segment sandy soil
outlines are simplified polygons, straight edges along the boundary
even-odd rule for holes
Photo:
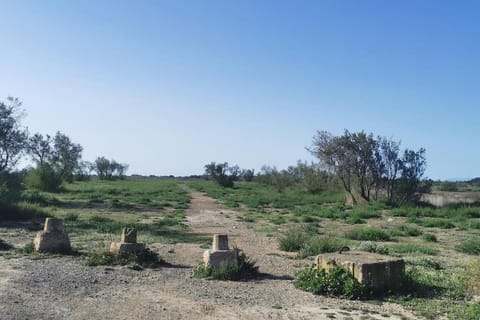
[[[278,250],[278,239],[253,231],[248,224],[239,220],[241,212],[223,208],[201,193],[191,191],[193,199],[190,208],[186,211],[187,221],[192,233],[210,235],[214,233],[229,233],[230,243],[242,249],[256,260],[264,276],[254,281],[242,282],[218,281],[192,278],[192,268],[201,258],[204,250],[197,244],[147,244],[158,252],[170,265],[153,270],[134,271],[124,267],[85,267],[83,257],[54,257],[36,260],[24,257],[11,259],[0,257],[0,319],[160,319],[357,319],[418,319],[400,306],[386,303],[381,305],[321,297],[295,289],[292,282],[293,277],[298,269],[312,261],[292,259],[289,255]],[[75,238],[71,242],[75,247]]]

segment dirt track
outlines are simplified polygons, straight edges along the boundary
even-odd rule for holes
[[[149,244],[171,265],[154,270],[134,271],[124,267],[86,267],[82,257],[57,257],[39,260],[26,258],[6,259],[0,256],[0,319],[188,319],[387,319],[418,318],[397,305],[387,304],[379,305],[321,297],[295,289],[292,283],[293,276],[300,267],[310,261],[292,259],[278,250],[277,238],[256,233],[237,217],[241,213],[220,207],[212,199],[193,191],[191,207],[186,211],[187,221],[192,233],[202,234],[229,233],[230,243],[242,249],[256,260],[264,277],[255,281],[241,282],[216,281],[192,278],[192,268],[200,259],[204,250],[197,244]],[[74,247],[75,239],[71,239]]]

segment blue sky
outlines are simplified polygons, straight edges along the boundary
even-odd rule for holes
[[[480,176],[479,122],[480,44],[479,1],[297,1],[184,1],[20,1],[0,1],[2,16],[0,20],[0,97],[17,96],[23,101],[28,116],[23,120],[31,132],[53,133],[59,129],[84,146],[84,159],[93,160],[100,155],[130,164],[130,173],[187,175],[202,173],[204,165],[212,161],[227,161],[245,168],[260,168],[264,163],[283,168],[301,159],[312,160],[305,147],[309,146],[316,130],[327,130],[339,135],[346,128],[352,131],[363,130],[402,141],[402,146],[415,149],[426,147],[428,164],[427,175],[435,179],[444,179]]]

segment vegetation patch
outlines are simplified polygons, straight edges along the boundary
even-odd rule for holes
[[[316,227],[309,225],[303,225],[299,226],[290,227],[285,234],[279,241],[279,246],[281,250],[291,252],[298,251],[304,247],[308,243],[312,240],[312,238],[317,232]]]
[[[467,254],[472,255],[480,255],[480,237],[476,236],[468,239],[464,241],[458,246],[456,248],[457,251]]]
[[[309,240],[300,250],[298,254],[298,258],[303,258],[316,255],[323,253],[327,253],[334,252],[338,251],[347,245],[348,245],[348,241],[344,239],[331,236],[320,236],[318,237],[314,237]]]
[[[346,238],[354,240],[373,241],[390,241],[390,236],[388,232],[382,229],[374,227],[356,227],[345,234]]]
[[[120,265],[130,265],[134,267],[134,268],[139,266],[145,268],[154,268],[160,265],[163,261],[157,253],[147,248],[137,255],[116,255],[106,250],[102,250],[91,253],[88,258],[86,262],[86,266],[92,266],[107,265],[111,266]]]
[[[298,274],[294,282],[295,287],[302,290],[310,292],[317,295],[322,295],[340,297],[348,299],[359,299],[365,296],[366,288],[361,284],[358,281],[351,273],[341,268],[333,268],[327,272],[322,269],[318,269],[313,266],[303,268]]]

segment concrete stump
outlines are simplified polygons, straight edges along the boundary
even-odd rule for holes
[[[145,245],[142,243],[136,243],[137,237],[136,229],[132,228],[124,228],[121,237],[121,241],[112,243],[110,247],[110,252],[116,255],[138,256],[143,253],[145,249]]]
[[[397,258],[371,253],[356,251],[347,251],[340,253],[321,254],[315,258],[317,268],[328,271],[336,267],[340,267],[345,269],[352,273],[357,280],[375,292],[380,293],[385,291],[398,289],[402,284],[405,268],[405,264],[403,259]]]
[[[233,250],[228,249],[228,236],[224,234],[215,234],[213,237],[213,241],[212,250],[206,250],[203,255],[203,260],[205,267],[210,268],[214,268],[218,269],[222,266],[230,265],[231,266],[238,266],[238,250],[233,249]]]
[[[69,238],[67,234],[63,228],[63,224],[62,220],[51,218],[46,218],[44,227],[44,231],[39,232],[34,240],[34,245],[35,251],[57,253],[65,253],[71,251],[71,246]]]

